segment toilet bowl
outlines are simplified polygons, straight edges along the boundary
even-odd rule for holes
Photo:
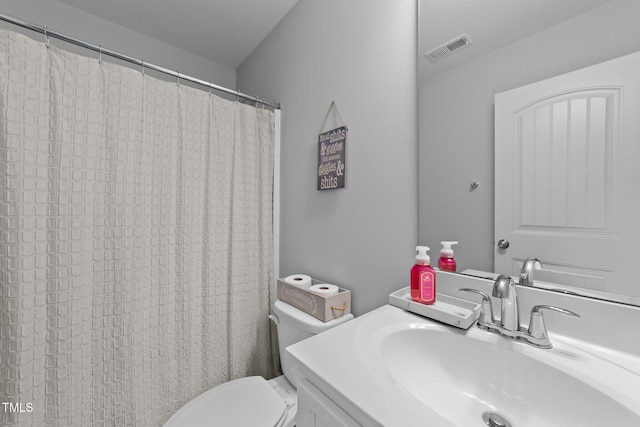
[[[297,404],[297,393],[296,388],[299,376],[284,349],[288,346],[353,319],[353,314],[347,314],[328,322],[323,322],[288,304],[278,300],[274,303],[273,314],[269,316],[277,326],[281,364],[283,375],[268,381],[258,376],[246,377],[224,383],[201,394],[183,406],[165,423],[163,427],[209,427],[213,426],[236,427],[294,427]]]

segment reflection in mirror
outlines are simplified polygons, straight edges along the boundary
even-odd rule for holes
[[[437,249],[443,239],[460,241],[455,253],[459,271],[509,273],[516,276],[519,266],[515,262],[511,271],[498,271],[494,265],[498,252],[494,220],[512,206],[496,206],[495,173],[505,170],[507,160],[495,162],[494,103],[497,94],[623,56],[640,50],[640,3],[635,0],[548,0],[532,2],[514,2],[510,0],[490,0],[479,2],[472,0],[420,0],[419,81],[420,140],[419,157],[419,242]],[[640,297],[640,284],[613,280],[604,285],[577,281],[569,288],[544,269],[536,275],[536,286],[558,287],[600,298],[632,303]],[[514,257],[521,262],[526,257],[539,257],[548,270],[555,264],[562,264],[557,253],[570,252],[563,236],[554,243],[556,254],[546,258],[539,247],[523,247],[522,254]],[[426,53],[460,36],[465,35],[470,42],[462,49],[455,49],[435,62],[425,57]],[[618,250],[616,239],[639,232],[633,220],[608,241]],[[635,195],[633,205],[638,208],[633,217],[640,218],[640,205],[637,186],[621,193]],[[607,255],[594,249],[604,245],[594,244],[593,258],[597,260]],[[615,186],[629,177],[621,176],[612,182]],[[633,268],[635,263],[627,261],[627,268]]]

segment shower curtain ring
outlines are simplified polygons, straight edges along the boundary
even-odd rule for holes
[[[143,77],[145,74],[145,66],[143,58],[141,61],[142,70],[141,70],[142,72]]]
[[[99,46],[99,58],[98,58],[100,63],[102,63],[102,48],[99,44],[98,48]]]
[[[180,80],[179,82],[180,76],[180,74],[177,70],[176,75],[176,83],[179,87],[180,84]]]
[[[46,24],[43,28],[45,37],[45,44],[48,49],[50,46],[50,41],[47,27]]]

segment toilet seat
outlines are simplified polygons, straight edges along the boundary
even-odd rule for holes
[[[213,388],[203,393],[186,404],[168,420],[164,427],[210,427],[214,426],[237,427],[245,426],[260,427],[271,427],[278,426],[286,415],[286,404],[267,382],[264,378],[257,376],[242,378],[228,382]]]

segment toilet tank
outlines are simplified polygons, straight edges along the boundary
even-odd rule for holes
[[[347,314],[327,322],[323,322],[308,314],[282,301],[278,300],[274,303],[273,314],[276,319],[280,358],[282,370],[286,378],[297,388],[297,376],[293,371],[290,357],[284,350],[289,346],[312,336],[337,326],[345,322],[353,319],[353,314]]]

